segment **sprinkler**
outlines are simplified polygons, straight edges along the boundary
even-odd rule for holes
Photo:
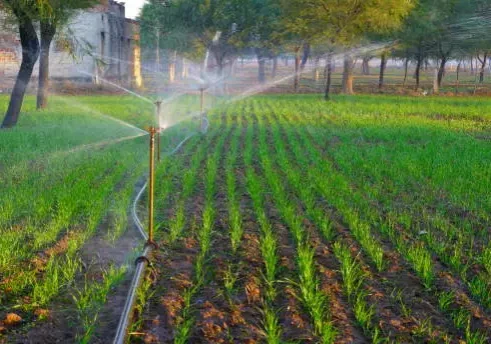
[[[153,235],[154,219],[154,192],[155,170],[155,135],[159,133],[159,129],[151,126],[148,130],[150,137],[150,141],[149,168],[148,194],[148,239],[147,244],[151,244],[154,245]]]

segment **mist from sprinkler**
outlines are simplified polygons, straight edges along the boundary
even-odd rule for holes
[[[74,99],[76,97],[70,97],[56,96],[56,99],[68,104],[71,106],[74,106],[88,112],[90,114],[102,117],[118,123],[124,126],[128,127],[137,131],[145,135],[148,134],[145,130],[139,128],[129,123],[122,120],[103,113],[88,106]]]
[[[296,75],[300,76],[308,72],[312,72],[315,67],[308,67],[298,72],[294,72],[266,83],[254,86],[233,97],[226,102],[231,103],[236,102],[260,93],[277,85],[289,80],[293,79]],[[355,48],[350,51],[331,55],[332,62],[334,63],[338,61],[343,60],[346,54],[351,55],[362,55],[371,52],[381,50],[390,46],[394,44],[394,41],[389,43],[381,44],[375,44],[364,46],[360,48]]]
[[[105,83],[121,90],[142,100],[149,103],[153,104],[153,101],[150,99],[141,95],[122,86],[108,80],[99,76],[97,76],[98,80],[99,80]],[[96,75],[83,71],[78,71],[82,74],[87,76],[91,76],[92,78],[96,78]]]

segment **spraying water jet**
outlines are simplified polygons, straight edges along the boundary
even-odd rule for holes
[[[204,109],[204,95],[207,88],[207,87],[202,86],[200,89],[200,122],[201,120],[200,128],[202,133],[205,133],[207,128],[206,124],[207,122],[206,117],[207,117],[205,112]]]
[[[160,157],[161,149],[160,145],[161,139],[162,126],[161,119],[161,109],[162,101],[158,99],[155,103],[156,109],[156,116],[158,123],[158,128],[156,129],[157,139],[157,159],[160,163],[161,158]]]

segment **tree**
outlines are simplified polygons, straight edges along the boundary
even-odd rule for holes
[[[3,0],[6,9],[11,11],[17,20],[22,50],[22,61],[10,99],[8,108],[2,124],[2,128],[10,128],[16,125],[19,117],[26,89],[32,74],[36,62],[39,56],[39,42],[37,34],[33,24],[32,14],[28,11],[35,4],[34,1]]]
[[[414,75],[416,81],[415,86],[416,91],[420,85],[420,72],[425,60],[429,58],[432,48],[432,39],[430,34],[434,29],[426,3],[432,0],[421,0],[417,6],[406,19],[402,29],[397,33],[396,37],[399,42],[398,48],[396,54],[405,54],[408,60],[414,61],[416,65]]]
[[[162,57],[166,57],[167,61],[168,74],[170,83],[176,79],[176,72],[177,56],[185,56],[188,58],[195,58],[202,57],[204,49],[195,49],[198,45],[195,35],[191,32],[181,20],[179,10],[181,5],[179,1],[167,2],[159,0],[152,0],[143,6],[139,20],[141,29],[140,33],[142,46],[148,48],[147,53],[154,57],[156,67],[156,71],[160,72],[162,65]]]
[[[194,0],[181,0],[176,3],[177,9],[176,19],[196,38],[196,42],[204,47],[204,50],[209,50],[214,58],[217,66],[219,76],[222,77],[225,65],[228,59],[236,52],[240,42],[238,32],[243,29],[242,23],[239,23],[238,18],[242,8],[239,0],[212,0],[203,2]]]
[[[295,93],[299,89],[300,75],[302,68],[302,60],[306,63],[310,48],[310,45],[316,43],[318,39],[323,36],[324,32],[316,28],[311,21],[304,9],[306,0],[295,1],[283,0],[279,0],[281,7],[281,20],[278,34],[281,38],[281,41],[285,43],[287,49],[294,52],[294,78],[293,83]],[[300,54],[303,52],[303,60]]]
[[[17,21],[22,49],[23,54],[22,61],[12,93],[6,115],[2,124],[3,128],[13,127],[17,123],[22,105],[26,89],[32,75],[34,66],[41,54],[39,78],[37,104],[38,109],[47,106],[47,100],[49,73],[49,49],[54,36],[59,26],[66,23],[69,17],[73,14],[76,9],[86,8],[94,4],[96,0],[1,0],[5,8],[11,12],[15,17]],[[39,43],[39,39],[34,24],[39,21],[40,25],[41,43]]]
[[[74,15],[77,10],[92,7],[96,2],[96,0],[37,0],[37,8],[33,9],[38,14],[40,25],[40,40],[41,38],[40,49],[39,74],[37,100],[37,109],[46,108],[48,103],[49,81],[49,61],[51,44],[56,33],[62,26],[67,24],[70,17]]]
[[[475,55],[477,60],[476,62],[476,70],[478,60],[480,64],[479,71],[479,82],[484,83],[484,75],[487,62],[491,55],[491,37],[489,34],[491,27],[491,20],[490,16],[491,10],[491,3],[486,0],[470,0],[473,5],[472,7],[473,11],[468,14],[465,19],[468,25],[465,31],[462,29],[458,32],[465,45],[467,51],[469,51],[470,55]]]
[[[468,15],[474,11],[473,6],[473,1],[465,0],[455,0],[451,1],[443,0],[421,0],[420,5],[426,13],[425,17],[428,21],[425,24],[425,38],[428,42],[427,44],[429,57],[435,61],[434,93],[439,93],[445,73],[445,67],[448,62],[456,53],[458,47],[462,45],[462,36],[456,33],[462,32],[468,28],[468,23],[462,22],[462,17]]]
[[[240,34],[241,48],[249,47],[253,48],[257,58],[258,64],[258,80],[261,84],[266,82],[266,76],[265,67],[267,59],[273,59],[273,78],[275,77],[277,65],[277,56],[280,52],[279,47],[281,43],[281,36],[276,33],[279,31],[279,24],[280,8],[278,2],[274,0],[248,0],[243,1],[242,14],[242,29]]]
[[[481,56],[486,56],[491,44],[488,33],[489,29],[489,18],[485,15],[491,8],[488,0],[420,0],[417,7],[406,20],[402,30],[397,34],[397,38],[400,43],[395,55],[405,58],[406,64],[410,59],[416,63],[415,76],[416,81],[415,88],[418,89],[420,85],[420,72],[423,64],[434,60],[435,66],[434,93],[438,93],[444,79],[446,63],[457,56],[461,60],[465,55],[476,56],[478,61]],[[486,59],[481,58],[481,66],[486,63]]]
[[[177,0],[168,3],[168,8],[159,12],[152,13],[144,7],[141,18],[143,25],[142,37],[145,43],[153,34],[149,32],[152,26],[144,24],[163,21],[167,23],[163,29],[162,41],[167,38],[185,35],[187,45],[173,45],[169,40],[161,42],[165,48],[175,47],[174,54],[182,48],[196,51],[202,54],[206,51],[210,52],[216,63],[219,75],[223,76],[224,66],[231,60],[233,56],[242,46],[244,26],[243,1],[235,0],[210,0],[206,1],[190,0]],[[150,2],[148,8],[154,8],[159,2],[155,0]]]
[[[323,35],[329,40],[331,44],[343,46],[345,50],[343,81],[343,92],[349,94],[353,93],[353,75],[354,57],[349,50],[355,48],[369,32],[383,33],[396,29],[402,24],[404,17],[408,15],[414,6],[415,0],[402,1],[398,0],[347,0],[343,1],[335,0],[306,0],[288,1],[284,0],[284,5],[290,8],[287,12],[290,21],[296,29],[303,27],[309,27],[315,36]]]

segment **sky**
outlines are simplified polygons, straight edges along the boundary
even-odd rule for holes
[[[135,18],[139,15],[140,10],[143,5],[145,1],[146,0],[125,0],[127,1],[122,0],[121,2],[125,2],[126,12],[125,10],[126,16],[126,17],[134,19]]]

